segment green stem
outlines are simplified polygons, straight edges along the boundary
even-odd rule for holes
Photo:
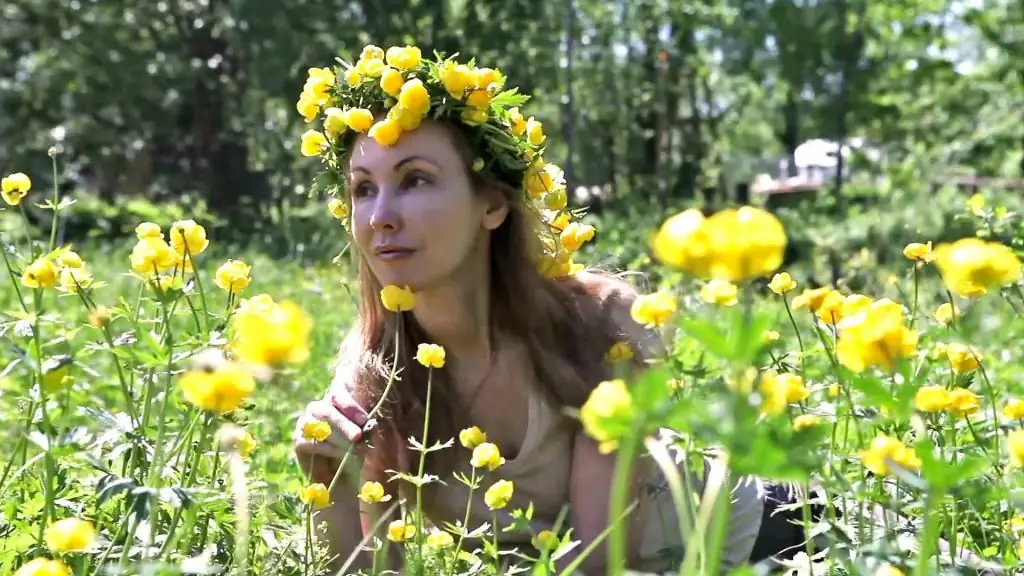
[[[416,486],[417,526],[416,528],[418,565],[423,566],[423,546],[422,523],[423,518],[422,495],[422,481],[424,472],[426,453],[428,445],[428,436],[431,402],[432,380],[433,367],[428,370],[428,377],[422,438],[421,442],[422,446],[420,453],[417,476],[418,480]]]
[[[611,492],[609,521],[617,523],[611,528],[608,545],[609,555],[607,566],[610,574],[623,574],[626,569],[626,536],[622,526],[622,522],[616,522],[626,508],[633,482],[632,475],[633,465],[637,450],[638,440],[635,433],[629,433],[620,445],[615,467]]]
[[[805,377],[806,363],[806,353],[800,330],[796,322],[787,298],[783,294],[782,298],[787,314],[796,334],[801,355],[801,377]]]
[[[915,569],[914,576],[924,576],[929,573],[928,568],[928,564],[937,542],[938,533],[940,529],[940,520],[941,516],[935,508],[936,502],[941,499],[941,495],[934,492],[928,492],[924,514],[925,521],[924,530],[920,543],[921,549]]]
[[[54,251],[56,245],[56,236],[58,220],[59,193],[58,182],[58,175],[56,155],[52,156],[53,176],[53,218],[51,224],[50,237],[48,247],[48,252]]]
[[[463,544],[465,534],[469,531],[468,523],[470,518],[470,514],[473,497],[473,493],[476,487],[476,477],[475,473],[476,467],[471,467],[469,493],[461,531],[455,549],[454,558],[451,569],[448,573],[450,576],[457,563],[462,544]]]

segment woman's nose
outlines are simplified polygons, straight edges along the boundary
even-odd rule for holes
[[[397,204],[397,200],[391,191],[384,190],[380,190],[375,197],[370,220],[370,225],[373,230],[395,230],[399,228],[400,224],[400,216]]]

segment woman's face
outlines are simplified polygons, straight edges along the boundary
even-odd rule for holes
[[[476,255],[484,263],[487,253],[481,249],[488,230],[494,230],[503,220],[508,208],[498,206],[474,190],[462,159],[445,129],[436,123],[425,122],[417,129],[403,134],[394,146],[386,147],[363,135],[358,139],[350,160],[349,189],[351,196],[354,239],[375,276],[382,285],[406,285],[417,291],[435,287],[450,281]]]

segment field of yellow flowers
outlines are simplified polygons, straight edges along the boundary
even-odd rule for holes
[[[603,381],[577,413],[585,429],[618,458],[611,518],[619,519],[630,507],[624,495],[637,456],[643,454],[662,466],[689,545],[677,553],[681,574],[717,574],[728,501],[713,482],[703,498],[692,498],[671,454],[650,437],[668,429],[691,466],[711,447],[725,451],[733,475],[751,474],[823,488],[833,505],[819,523],[803,508],[806,529],[816,536],[790,564],[800,574],[958,574],[952,559],[967,557],[1015,572],[1021,564],[1020,468],[1024,462],[1024,386],[1020,385],[1021,263],[1010,248],[976,238],[933,247],[926,239],[905,248],[906,261],[885,286],[870,294],[803,286],[780,267],[787,234],[773,215],[747,206],[706,217],[689,210],[650,227],[657,232],[651,251],[660,264],[684,274],[637,300],[632,317],[662,333],[668,353],[635,381]],[[37,576],[112,574],[325,574],[326,558],[308,536],[329,492],[324,485],[305,485],[292,456],[291,429],[304,403],[324,392],[335,350],[354,313],[344,267],[306,269],[257,256],[222,257],[200,222],[139,223],[133,248],[57,246],[56,220],[74,204],[35,188],[24,173],[3,177],[3,219],[21,219],[27,202],[56,213],[50,234],[3,236],[4,289],[0,293],[0,411],[5,423],[0,444],[0,575]],[[409,573],[490,574],[504,561],[539,574],[553,573],[551,560],[576,545],[570,532],[535,534],[533,548],[509,555],[494,546],[495,526],[428,525],[413,509],[365,544],[374,550],[399,549]],[[416,439],[419,451],[469,448],[474,474],[453,479],[484,491],[491,510],[505,508],[515,486],[488,477],[504,460],[482,431],[470,428],[455,438]],[[623,566],[623,524],[611,521],[608,535],[612,570]],[[416,305],[410,293],[388,286],[381,295],[386,307],[398,311]],[[416,359],[432,369],[444,366],[444,349],[425,343]],[[366,484],[359,497],[370,502],[385,499],[380,485]],[[330,428],[312,425],[302,432],[311,441],[323,441]],[[421,458],[418,474],[399,474],[393,481],[426,484]],[[633,352],[621,344],[609,351],[610,361],[628,359]],[[977,208],[979,226],[999,215]],[[514,524],[525,522],[531,511],[520,510]]]

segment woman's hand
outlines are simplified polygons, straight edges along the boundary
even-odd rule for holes
[[[294,449],[303,473],[314,482],[328,484],[332,481],[343,456],[350,445],[356,444],[355,456],[361,456],[359,446],[365,434],[364,428],[368,420],[368,415],[343,386],[335,386],[321,399],[310,402],[303,413],[298,419],[293,434]],[[303,427],[314,420],[330,424],[331,434],[322,443],[303,438]]]

